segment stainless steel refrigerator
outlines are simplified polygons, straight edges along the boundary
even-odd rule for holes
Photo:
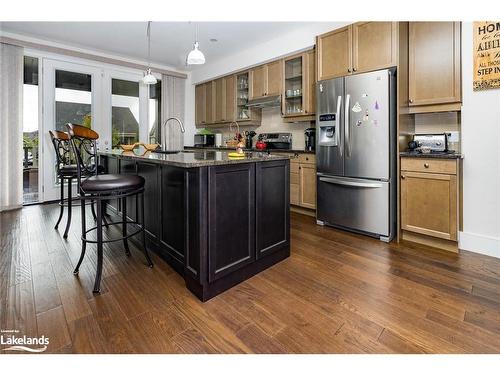
[[[373,236],[385,241],[390,241],[394,237],[396,226],[396,69],[388,69],[317,82],[316,148],[317,166],[317,222]]]

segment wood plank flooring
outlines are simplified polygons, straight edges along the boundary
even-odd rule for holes
[[[104,270],[101,295],[92,295],[96,258],[95,246],[90,244],[78,278],[71,273],[80,253],[79,208],[74,208],[71,234],[66,241],[54,227],[59,208],[54,205],[41,205],[0,214],[0,329],[18,329],[20,334],[50,337],[48,352],[57,353],[500,353],[500,260],[464,251],[459,256],[410,244],[386,244],[376,240],[316,225],[313,218],[291,213],[291,257],[205,303],[201,303],[185,288],[183,279],[158,257],[154,255],[155,268],[145,267],[143,255],[132,245],[132,257],[127,258],[120,242],[105,247]],[[117,234],[111,229],[106,235]]]

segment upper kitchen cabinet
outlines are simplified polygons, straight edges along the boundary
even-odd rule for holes
[[[365,72],[396,66],[397,64],[398,31],[397,22],[359,22],[352,25],[353,58],[352,72]]]
[[[205,116],[206,124],[210,124],[214,123],[216,110],[215,107],[216,102],[215,97],[216,96],[215,89],[215,85],[213,81],[211,81],[204,84],[205,86]]]
[[[282,85],[282,59],[253,68],[250,72],[249,79],[250,77],[249,94],[250,99],[260,98],[266,96],[278,95],[281,93]]]
[[[339,77],[351,73],[352,59],[352,55],[351,51],[352,47],[352,37],[351,26],[347,26],[342,28],[317,36],[316,44],[317,50],[317,81]]]
[[[200,84],[195,87],[195,122],[197,126],[202,126],[206,124],[206,84]]]
[[[285,121],[306,120],[307,115],[314,120],[315,106],[315,51],[311,50],[300,54],[288,57],[283,60],[283,76],[282,113]]]
[[[224,116],[225,118],[225,83],[223,78],[220,78],[214,81],[215,91],[215,104],[214,123],[220,123],[225,121]]]
[[[461,37],[460,22],[409,22],[409,38],[408,45],[409,51],[408,82],[408,99],[409,113],[434,112],[441,111],[460,110],[461,102]]]
[[[356,73],[361,73],[391,67],[397,65],[397,50],[398,22],[359,22],[321,35],[317,37],[317,80],[322,80],[334,78]]]
[[[243,72],[235,75],[236,95],[236,120],[239,124],[244,125],[260,125],[261,113],[261,109],[251,108],[248,105],[250,87],[250,83],[249,72]]]
[[[224,78],[225,99],[224,102],[225,107],[224,110],[224,121],[231,122],[235,120],[236,114],[236,91],[235,76],[231,75]]]

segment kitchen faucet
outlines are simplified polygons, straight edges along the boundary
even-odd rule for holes
[[[163,151],[166,151],[166,145],[167,141],[166,137],[166,133],[164,130],[165,125],[171,120],[175,120],[179,125],[182,133],[185,133],[185,129],[183,124],[181,120],[179,118],[175,117],[170,117],[164,121],[160,128],[161,132],[161,147]]]

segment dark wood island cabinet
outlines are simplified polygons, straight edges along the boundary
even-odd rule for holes
[[[164,154],[138,151],[126,152],[112,150],[100,153],[100,163],[111,173],[133,173],[144,177],[146,181],[145,192],[145,221],[148,248],[154,251],[184,277],[187,286],[200,300],[205,301],[258,273],[289,256],[290,252],[289,207],[289,156],[249,153],[237,160],[230,158],[225,151],[188,151],[175,154]],[[135,220],[138,209],[136,200],[131,198],[127,205],[129,218]],[[118,201],[108,201],[107,209],[119,214],[121,208]]]

